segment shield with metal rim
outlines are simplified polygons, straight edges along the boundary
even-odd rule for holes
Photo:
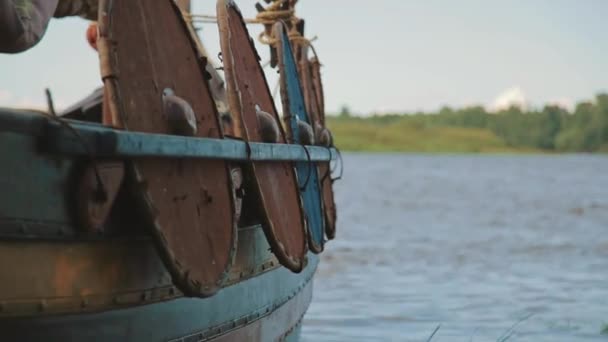
[[[316,56],[311,59],[308,58],[307,47],[302,47],[300,58],[300,72],[305,99],[307,99],[307,109],[311,115],[312,119],[315,123],[314,128],[317,131],[326,129],[323,90],[320,69],[321,65]],[[328,239],[335,239],[337,214],[333,188],[333,182],[331,178],[330,162],[319,162],[319,173],[322,191],[325,219],[325,233]],[[329,135],[329,145],[334,145]],[[316,135],[320,138],[324,132]]]
[[[248,142],[263,142],[264,125],[270,123],[259,112],[266,112],[265,116],[270,117],[276,126],[278,143],[286,143],[285,137],[262,69],[259,63],[259,58],[239,10],[235,3],[229,0],[218,0],[217,11],[220,38],[230,109],[234,116],[235,132]],[[293,164],[288,162],[252,162],[250,165],[255,193],[264,230],[273,251],[280,263],[295,272],[302,271],[307,250],[306,230],[297,181]]]
[[[172,0],[134,0],[124,1],[100,0],[100,8],[98,44],[102,76],[109,99],[114,124],[130,131],[154,133],[192,135],[198,137],[222,138],[219,120],[209,89],[205,72],[206,61],[197,50],[180,11]],[[230,172],[225,161],[213,160],[148,158],[134,160],[130,171],[147,225],[151,227],[160,252],[176,286],[188,296],[211,296],[222,286],[234,257],[236,246],[236,224]]]
[[[307,129],[307,125],[314,125],[306,109],[297,66],[291,44],[283,23],[276,23],[273,28],[273,35],[277,42],[278,65],[280,77],[281,100],[283,105],[283,112],[286,119],[286,126],[293,143],[302,144],[302,129]],[[309,247],[314,253],[319,253],[323,250],[324,240],[324,220],[322,200],[320,192],[317,164],[309,162],[296,162],[296,168],[300,189],[302,193],[303,205],[307,221]]]
[[[301,45],[298,66],[307,111],[313,123],[313,129],[317,140],[315,144],[323,146],[332,146],[331,136],[324,123],[324,113],[321,108],[322,104],[319,98],[319,94],[316,90],[320,86],[315,86],[315,83],[320,83],[320,64],[316,61],[316,57],[309,60],[308,53],[308,45]],[[335,239],[336,211],[329,162],[319,162],[318,167],[323,203],[325,226],[325,233],[328,239]],[[313,70],[316,74],[313,80]]]

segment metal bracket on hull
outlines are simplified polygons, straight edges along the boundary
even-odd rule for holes
[[[102,239],[105,237],[102,233],[96,234],[89,233],[85,234],[81,233],[76,233],[73,227],[66,224],[46,221],[30,221],[22,219],[0,218],[0,239],[8,238],[25,239],[29,238],[34,239],[38,239],[42,238],[47,239],[59,239],[63,240],[75,237],[88,240],[95,240]]]

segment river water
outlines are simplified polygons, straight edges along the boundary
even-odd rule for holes
[[[426,341],[437,326],[441,325],[432,341],[496,341],[511,334],[509,341],[608,341],[608,336],[600,333],[604,324],[608,322],[608,155],[552,155],[498,156],[476,155],[347,154],[344,158],[345,172],[342,180],[334,184],[339,216],[338,237],[327,245],[314,284],[314,299],[304,321],[302,341]]]

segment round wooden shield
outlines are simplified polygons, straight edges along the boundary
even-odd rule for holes
[[[313,57],[310,61],[311,73],[313,90],[316,95],[318,110],[318,114],[321,122],[325,127],[325,112],[324,97],[324,93],[321,75],[321,64],[317,57]]]
[[[303,47],[299,63],[303,89],[307,107],[312,119],[315,123],[314,128],[326,128],[323,94],[320,71],[320,64],[316,57],[312,59],[308,59],[307,47]],[[336,219],[337,219],[332,182],[330,172],[330,162],[323,162],[318,165],[321,184],[325,218],[325,233],[328,239],[334,239],[336,231]]]
[[[283,23],[276,23],[273,28],[273,35],[277,42],[276,46],[277,50],[280,79],[281,98],[284,115],[287,119],[286,124],[289,135],[295,143],[301,144],[298,120],[310,125],[314,125],[306,109],[304,98],[300,83],[300,79],[297,65],[291,45]],[[308,231],[308,239],[310,250],[318,254],[323,250],[324,240],[324,218],[322,200],[319,183],[318,170],[315,163],[305,162],[296,162],[296,168],[300,189],[302,194],[304,211],[306,216]]]
[[[279,143],[286,143],[285,137],[262,69],[259,63],[259,58],[238,8],[231,0],[218,0],[217,11],[220,38],[230,109],[234,116],[237,134],[247,141],[256,142],[262,141],[260,124],[256,112],[256,108],[271,114],[279,125]],[[295,272],[302,271],[307,250],[306,230],[297,181],[293,164],[284,162],[252,162],[250,170],[253,174],[254,189],[265,233],[273,251],[281,264]]]
[[[181,14],[172,0],[134,0],[124,1],[100,0],[99,37],[98,43],[102,76],[110,102],[110,108],[116,124],[133,131],[168,134],[173,132],[170,122],[180,118],[181,107],[184,123],[195,124],[197,137],[222,138],[219,120],[204,72],[206,61],[197,51]],[[210,296],[221,287],[234,257],[236,246],[236,224],[230,172],[226,162],[218,160],[147,158],[134,160],[132,174],[135,179],[138,196],[142,200],[146,221],[151,227],[161,254],[174,282],[187,296]],[[166,104],[168,93],[174,101],[172,106]],[[166,113],[170,107],[173,113]]]
[[[333,186],[330,171],[330,162],[323,162],[318,165],[323,198],[325,219],[325,233],[327,238],[331,240],[335,238],[336,230],[337,212],[334,200]]]

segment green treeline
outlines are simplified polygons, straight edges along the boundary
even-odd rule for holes
[[[608,94],[598,94],[594,100],[578,103],[573,112],[557,106],[548,105],[541,110],[522,111],[519,107],[514,107],[494,113],[490,113],[480,106],[457,109],[446,107],[435,113],[423,113],[378,115],[365,118],[351,116],[346,108],[336,117],[329,119],[328,123],[334,134],[337,145],[347,150],[373,151],[470,152],[550,151],[561,152],[585,152],[608,151]]]

